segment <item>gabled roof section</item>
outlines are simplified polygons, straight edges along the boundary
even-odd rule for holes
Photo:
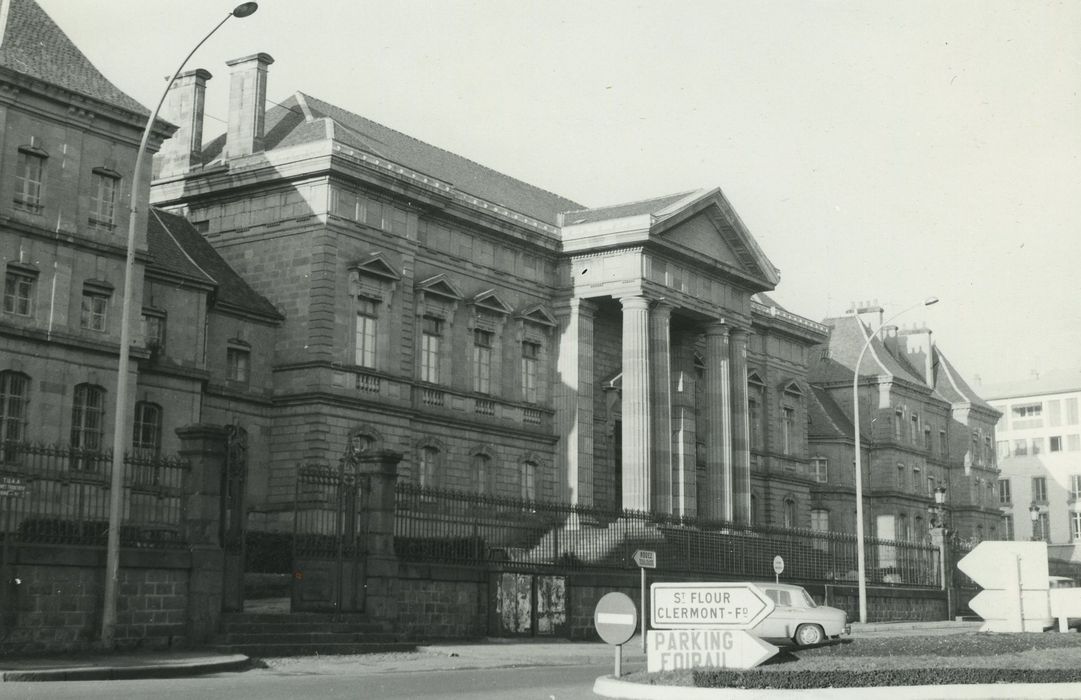
[[[150,111],[107,80],[48,15],[34,0],[0,0],[0,66],[60,87],[145,118]]]
[[[936,345],[934,358],[935,370],[935,392],[951,403],[967,403],[994,412],[999,413],[978,395],[967,383],[942,351]]]
[[[331,137],[343,145],[365,152],[449,184],[459,191],[552,225],[556,225],[559,212],[581,208],[580,204],[484,166],[461,156],[431,145],[314,97],[298,92],[278,106],[271,107],[266,114],[264,147],[267,151],[293,145],[327,140]],[[218,137],[203,150],[204,163],[221,156],[225,137]]]
[[[366,257],[350,265],[350,269],[356,270],[362,273],[396,281],[401,279],[400,273],[391,266],[382,252],[374,252]]]
[[[548,310],[542,304],[538,304],[525,308],[518,316],[526,321],[543,326],[554,327],[557,325],[556,320]]]
[[[809,382],[824,384],[842,382],[851,382],[857,359],[871,331],[857,315],[846,316],[826,319],[823,323],[831,329],[828,346],[818,346],[814,352],[816,359],[809,363]],[[880,336],[873,339],[858,370],[861,377],[874,377],[886,375],[920,386],[926,386],[925,381],[900,362],[887,350]]]
[[[812,385],[807,404],[810,423],[809,437],[815,438],[854,439],[854,427],[851,421],[834,399],[829,392]],[[861,438],[870,438],[865,425],[861,427]]]
[[[594,208],[571,210],[563,213],[563,225],[567,226],[646,215],[653,215],[666,209],[672,205],[694,195],[697,191],[690,191],[626,203]]]
[[[270,322],[279,322],[284,318],[267,299],[253,290],[194,228],[185,217],[152,207],[150,214],[151,223],[148,229],[148,246],[155,263],[172,270],[216,284],[214,305],[226,310],[233,310],[260,317]],[[179,252],[185,260],[181,262]]]
[[[445,274],[441,273],[421,281],[416,284],[416,289],[425,293],[446,298],[457,301],[463,298],[462,294],[447,278]]]
[[[503,315],[508,315],[512,312],[512,308],[503,301],[497,294],[494,289],[489,289],[481,292],[475,296],[472,301],[473,305],[482,309],[495,313]]]

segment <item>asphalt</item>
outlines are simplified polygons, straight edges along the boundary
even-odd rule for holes
[[[242,671],[266,665],[263,661],[240,654],[225,655],[206,650],[0,658],[0,682],[110,680],[145,678],[168,678]],[[362,657],[361,664],[373,672],[388,672],[454,669],[595,664],[615,663],[615,648],[600,642],[571,642],[564,640],[521,640],[485,639],[472,641],[419,644],[415,652],[349,657],[354,665]],[[853,635],[950,634],[978,630],[979,623],[943,621],[853,624]],[[638,636],[620,649],[624,669],[630,670],[645,665],[645,655]],[[271,660],[269,665],[278,667],[306,663],[310,656],[292,659]],[[319,663],[333,664],[333,657],[322,656]]]

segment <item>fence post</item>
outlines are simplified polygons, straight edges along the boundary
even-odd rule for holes
[[[183,492],[185,501],[183,531],[191,552],[191,567],[188,591],[188,636],[190,645],[205,644],[218,630],[224,594],[224,562],[221,544],[221,475],[225,460],[225,429],[218,426],[200,424],[179,428],[176,432],[181,441],[180,456],[190,463],[190,471],[185,480]]]
[[[391,451],[361,452],[357,457],[359,473],[367,478],[370,495],[368,502],[365,582],[366,588],[365,612],[374,619],[396,622],[398,614],[397,595],[399,564],[394,547],[397,469],[403,455]]]

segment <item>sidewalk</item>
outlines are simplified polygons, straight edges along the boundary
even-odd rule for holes
[[[463,670],[481,668],[576,665],[589,664],[614,666],[615,648],[601,642],[572,642],[565,640],[484,639],[472,641],[449,641],[417,646],[416,651],[364,655],[274,658],[266,661],[272,669],[285,671],[314,664],[328,672],[345,665],[375,673],[413,672],[431,670]],[[226,655],[197,651],[155,652],[108,655],[102,654],[70,657],[0,658],[0,681],[44,681],[166,678],[244,670],[263,665],[243,655]],[[941,622],[853,623],[853,635],[953,634],[978,630],[980,622]],[[645,657],[639,636],[622,646],[623,665],[628,671],[645,665]]]

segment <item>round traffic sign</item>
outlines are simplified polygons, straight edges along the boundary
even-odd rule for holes
[[[605,642],[615,645],[622,645],[631,639],[636,631],[638,618],[636,607],[630,597],[625,594],[617,592],[611,592],[604,595],[597,604],[594,615],[594,623],[599,635]]]
[[[775,574],[779,576],[783,572],[784,568],[784,560],[780,555],[776,555],[773,560],[773,567]]]

